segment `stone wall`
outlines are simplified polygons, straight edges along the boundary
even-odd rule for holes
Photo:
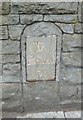
[[[21,110],[25,109],[25,111],[30,111],[28,112],[35,111],[35,110],[40,111],[50,109],[72,109],[77,109],[81,108],[79,106],[81,94],[81,90],[80,86],[81,82],[81,69],[83,66],[81,66],[81,36],[83,32],[81,28],[83,22],[81,18],[81,3],[77,2],[56,3],[34,3],[14,2],[10,3],[6,2],[8,3],[2,3],[2,15],[0,15],[0,42],[2,38],[2,70],[0,74],[1,76],[3,73],[3,80],[2,78],[3,86],[3,99],[4,103],[3,106],[3,110],[21,111]],[[45,82],[31,83],[22,83],[22,78],[20,77],[21,73],[21,52],[22,54],[21,47],[21,40],[27,28],[29,32],[28,31],[29,35],[30,35],[34,36],[40,30],[41,32],[41,28],[39,25],[40,23],[43,26],[48,23],[48,24],[47,28],[43,27],[42,28],[42,32],[43,31],[47,34],[48,30],[47,29],[50,24],[54,24],[53,25],[58,27],[61,32],[62,36],[61,38],[61,42],[60,71],[60,78],[58,84],[53,82],[48,82],[45,86]],[[30,32],[31,29],[32,31],[35,25],[35,30],[34,35],[32,34]],[[34,98],[39,98],[36,96],[40,96],[40,98],[44,98],[44,100],[37,101],[39,100]],[[31,104],[31,102],[35,103],[34,108]],[[31,105],[31,109],[27,108]],[[52,107],[55,105],[57,107]],[[7,105],[6,103],[8,103],[8,107]],[[55,30],[54,27],[53,30]],[[38,91],[39,89],[40,93]],[[2,22],[1,20],[2,17]],[[10,103],[8,102],[11,101]],[[51,104],[54,103],[56,104]],[[14,109],[11,108],[13,107]],[[36,31],[37,28],[37,32]]]

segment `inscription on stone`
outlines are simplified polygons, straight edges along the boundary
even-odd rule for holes
[[[27,81],[43,80],[54,80],[55,78],[55,71],[56,55],[56,36],[49,36],[45,37],[27,37],[26,42],[26,58],[27,62],[26,60],[27,64],[26,62],[27,67],[26,65],[27,69]]]

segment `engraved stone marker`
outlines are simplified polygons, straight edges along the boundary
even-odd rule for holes
[[[26,71],[27,77],[27,81],[45,80],[54,80],[55,78],[55,71],[56,55],[56,36],[54,35],[55,36],[51,36],[43,37],[45,36],[39,37],[27,37],[26,40],[26,61],[27,73]]]

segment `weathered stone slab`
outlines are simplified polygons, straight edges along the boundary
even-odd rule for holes
[[[49,36],[51,37],[47,36],[49,37],[27,37],[26,39],[27,49],[26,47],[26,52],[27,66],[26,64],[27,70],[27,79],[28,81],[43,80],[54,80],[55,78],[55,69],[56,53],[56,36]]]
[[[2,9],[0,12],[0,14],[5,14],[3,15],[8,14],[9,14],[9,2],[2,2],[2,5],[0,2],[0,9]]]
[[[24,27],[24,25],[13,25],[9,26],[9,34],[11,39],[14,39],[19,40],[20,38],[20,36]]]
[[[35,13],[42,14],[57,14],[62,13],[60,14],[69,13],[77,13],[77,7],[78,3],[76,2],[65,2],[67,3],[61,2],[62,3],[56,2],[51,2],[53,3],[49,2],[45,2],[37,3],[31,2],[33,3],[25,2],[24,3],[22,2],[18,3],[20,2],[13,2],[11,6],[11,13],[22,13],[31,14]]]
[[[62,53],[62,56],[63,64],[67,66],[71,66],[78,67],[82,67],[81,60],[81,53],[82,55],[83,53],[80,52],[82,51],[79,52],[72,52],[66,53]]]
[[[72,24],[66,24],[58,23],[54,23],[59,26],[64,33],[70,33],[70,34],[74,33],[74,25]]]
[[[7,26],[0,26],[0,39],[8,39],[8,35]]]
[[[65,117],[69,119],[69,118],[72,119],[70,118],[75,119],[73,118],[79,119],[77,118],[81,119],[82,115],[81,117],[81,111],[67,111],[69,112],[65,112]]]
[[[30,24],[37,21],[42,21],[43,19],[43,15],[31,14],[33,15],[20,15],[20,20],[21,24]]]
[[[0,15],[0,25],[8,25],[17,24],[19,21],[19,15]],[[1,21],[2,18],[2,23]]]
[[[2,42],[2,53],[7,55],[10,54],[19,54],[20,52],[20,42],[19,41],[5,40]]]
[[[27,113],[34,112],[41,112],[39,111],[43,112],[49,110],[47,111],[51,110],[49,111],[57,110],[58,98],[58,83],[54,81],[49,81],[51,82],[36,82],[32,83],[24,84],[24,93],[23,91],[24,95],[24,102],[25,112],[29,112]]]
[[[2,111],[4,112],[8,111],[13,112],[22,112],[22,95],[21,84],[17,83],[13,83],[13,84],[0,84],[0,87],[2,85]]]
[[[2,63],[20,63],[20,55],[2,55]]]
[[[62,23],[76,23],[77,21],[77,15],[45,15],[44,20],[45,21],[59,22]]]
[[[61,77],[61,80],[65,82],[69,82],[77,84],[82,84],[80,83],[83,82],[82,80],[81,82],[81,78],[81,68],[67,67],[64,66],[61,70],[61,75],[60,73]]]
[[[75,25],[75,33],[83,33],[83,23],[78,23],[76,24]]]
[[[76,34],[72,35],[64,34],[63,37],[63,51],[67,51],[65,52],[71,51],[75,52],[81,50],[82,45],[81,42],[81,34]]]

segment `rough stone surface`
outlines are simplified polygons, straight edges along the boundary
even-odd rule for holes
[[[65,117],[68,118],[73,118],[71,119],[75,118],[79,119],[77,118],[81,119],[82,115],[81,117],[81,111],[70,111],[69,113],[69,111],[65,113]]]
[[[0,39],[8,39],[8,35],[7,26],[0,26]]]
[[[43,16],[42,15],[38,15],[34,14],[32,15],[20,15],[20,20],[21,24],[30,24],[37,21],[42,21],[43,20]]]
[[[75,33],[83,33],[83,23],[78,23],[76,24],[75,25]]]
[[[11,54],[16,54],[20,53],[20,42],[18,41],[4,40],[2,43],[2,53],[4,54],[8,54],[6,55]]]
[[[10,5],[12,6],[11,9],[12,7],[11,12],[14,13],[24,13],[31,14],[35,13],[38,14],[36,13],[41,14],[58,14],[62,13],[60,14],[69,13],[77,13],[77,7],[78,3],[77,2],[73,3],[75,2],[69,2],[65,4],[64,2],[59,3],[59,2],[52,3],[48,2],[49,3],[45,2],[47,3],[43,2],[45,3],[40,2],[42,3],[32,3],[34,2],[30,3],[27,2],[23,3],[24,2],[16,3],[14,2]]]
[[[63,51],[68,52],[68,51],[71,52],[69,51],[75,52],[76,51],[80,51],[82,46],[81,43],[81,34],[76,34],[72,35],[64,34],[63,37]]]
[[[61,80],[67,82],[71,82],[73,85],[73,83],[76,84],[80,84],[82,82],[81,79],[81,68],[67,67],[63,66],[65,67],[62,67],[61,72]]]
[[[74,25],[72,24],[66,24],[58,23],[54,23],[59,26],[61,30],[65,33],[68,33],[73,34],[74,32]]]
[[[8,14],[9,14],[9,2],[2,2],[1,8],[2,6],[2,12],[1,10],[0,14],[5,14],[3,15]]]
[[[3,15],[1,16],[0,17],[0,25],[8,25],[17,24],[19,21],[19,15]],[[2,22],[1,24],[1,20],[2,18]]]
[[[0,84],[1,87],[2,85],[2,109],[3,111],[16,112],[22,112],[22,97],[21,84],[17,83],[19,84],[15,83],[12,83],[14,84]]]
[[[20,36],[24,27],[23,25],[13,25],[9,26],[9,34],[11,39],[16,39],[16,40],[20,39]]]
[[[58,98],[58,83],[54,82],[56,81],[52,82],[51,81],[49,82],[40,82],[32,83],[24,84],[24,103],[25,111],[29,112],[27,113],[34,112],[40,112],[40,111],[42,112],[51,110],[55,109],[53,110],[57,110]]]
[[[77,15],[45,15],[44,20],[45,21],[59,22],[64,23],[76,23],[77,21]]]
[[[63,64],[67,66],[71,66],[78,67],[82,67],[81,62],[81,53],[82,55],[83,53],[80,52],[82,51],[79,52],[75,52],[63,53],[62,56],[63,60]]]

